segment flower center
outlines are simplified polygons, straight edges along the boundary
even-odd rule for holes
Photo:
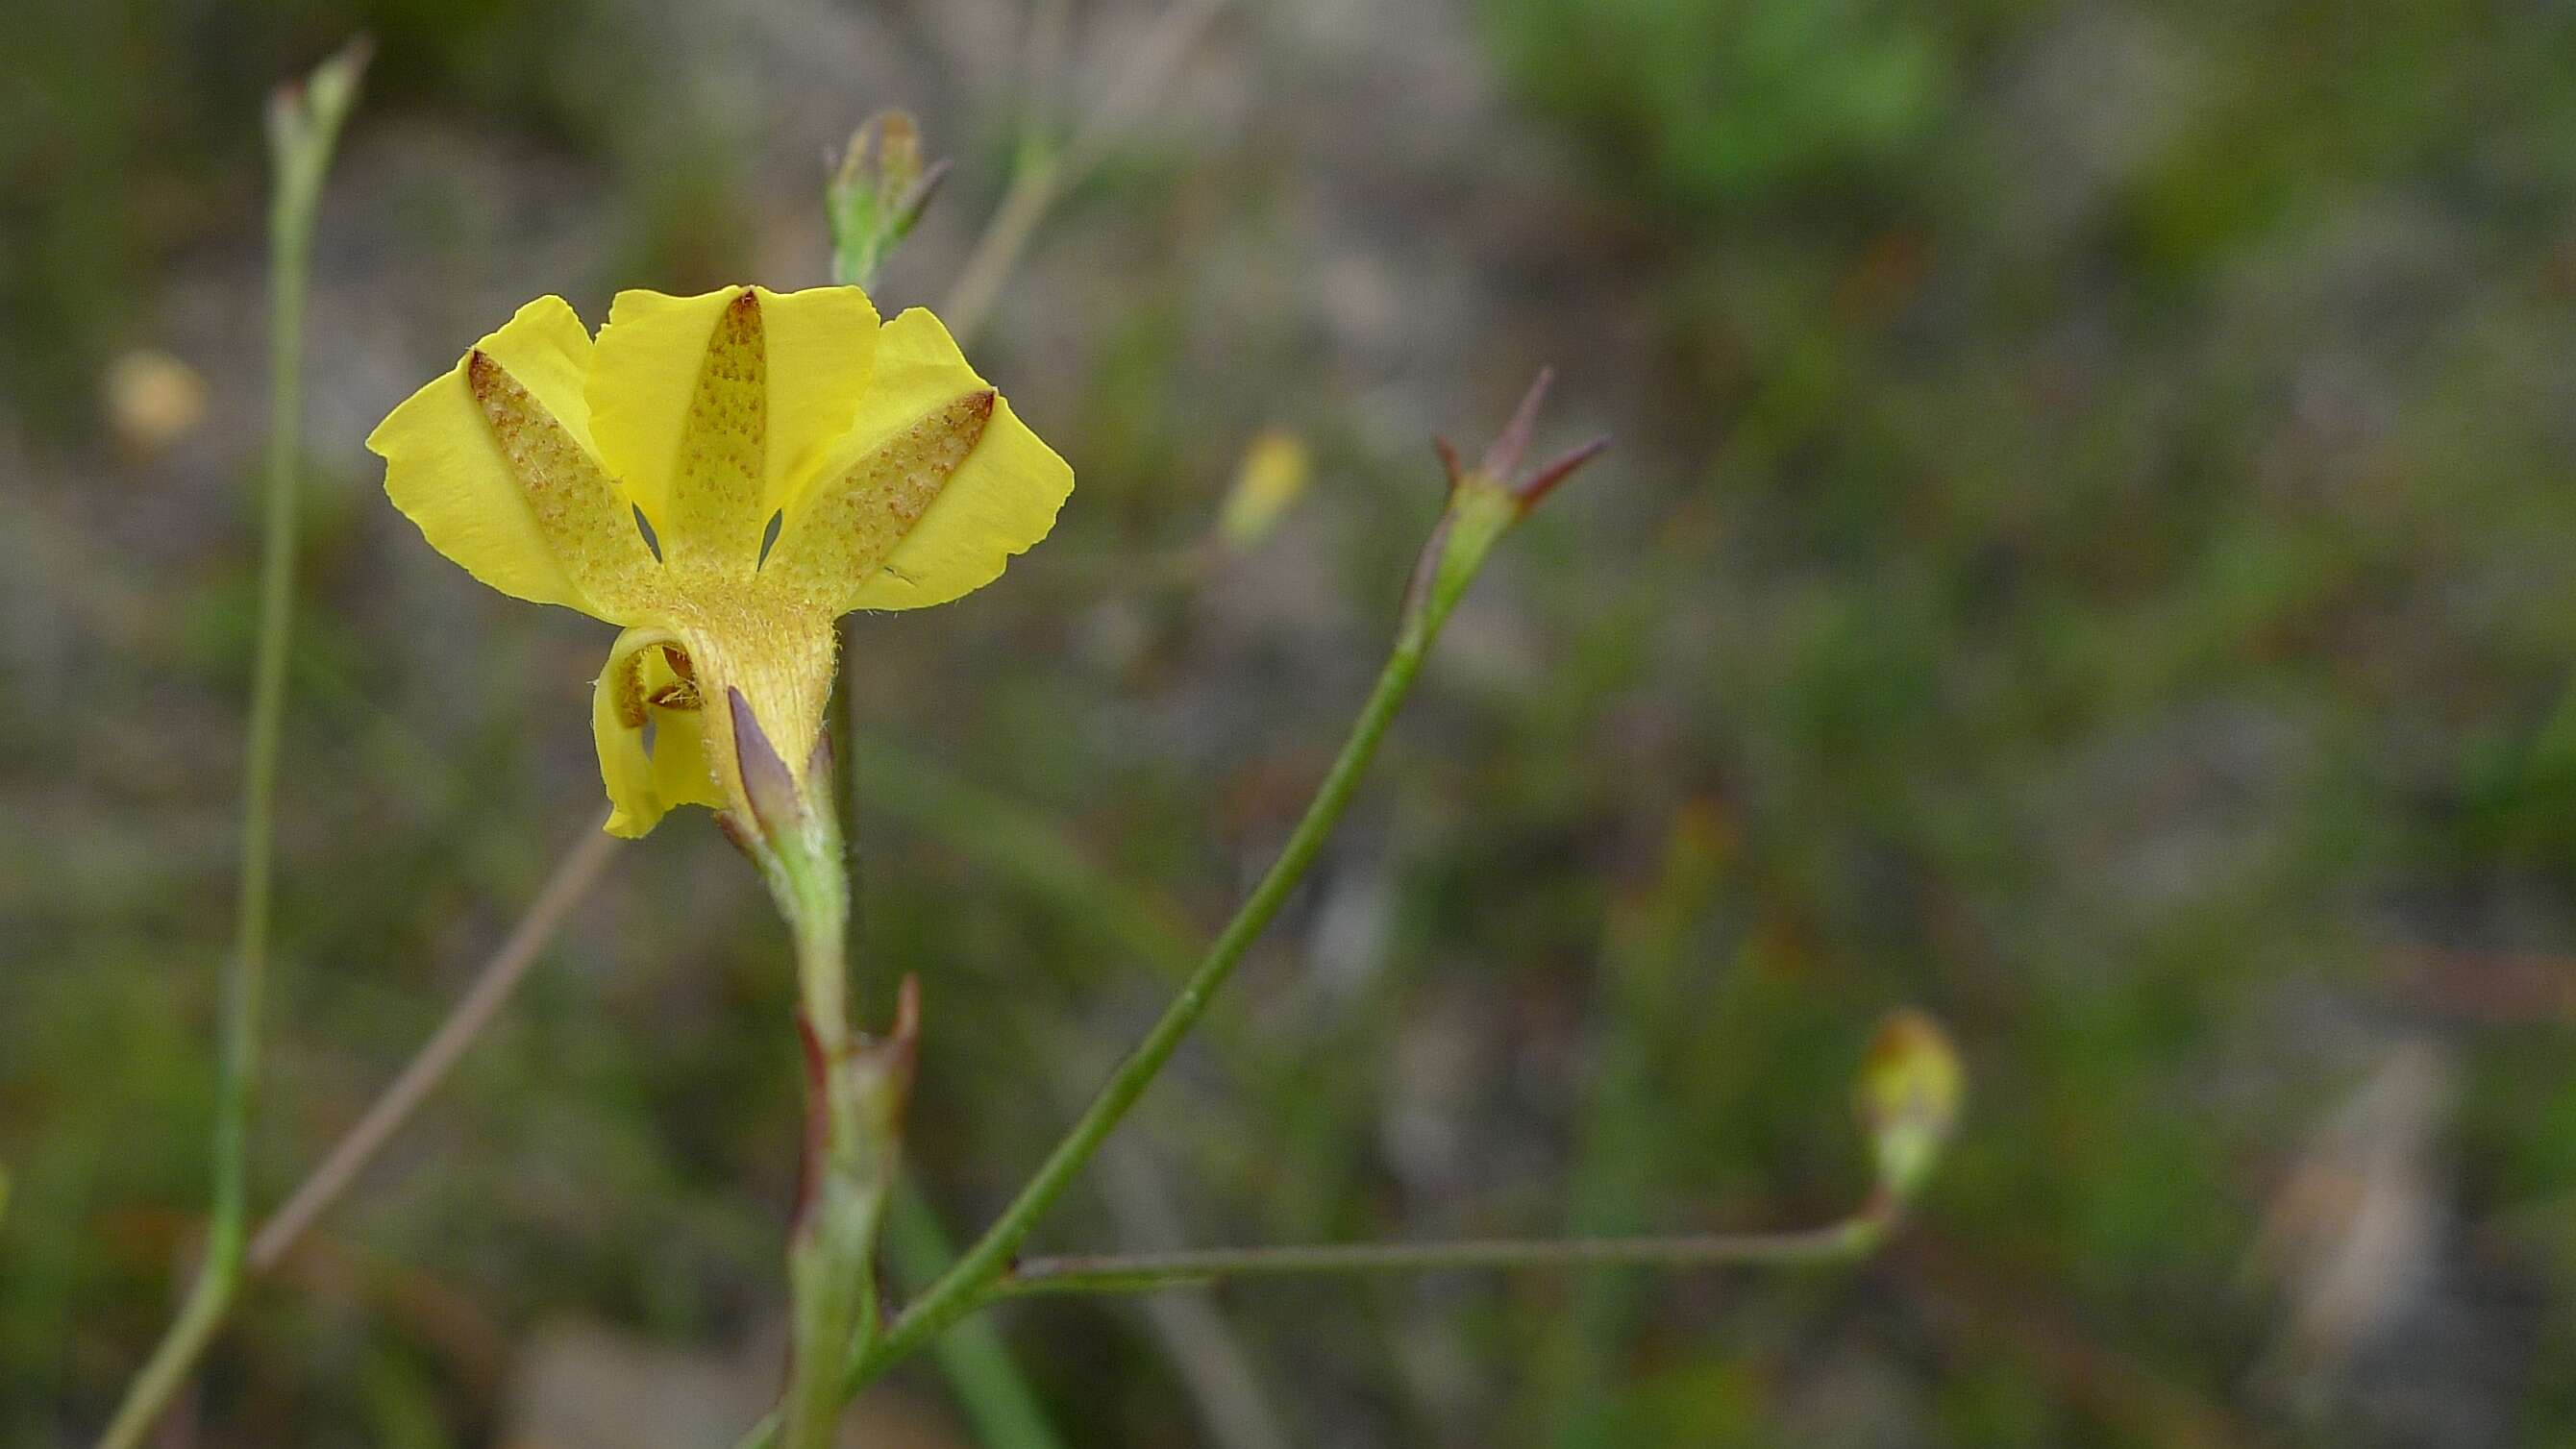
[[[701,707],[702,699],[691,660],[685,650],[675,644],[664,644],[659,647],[663,659],[673,677],[652,690],[645,698],[649,704],[669,710],[694,710]]]

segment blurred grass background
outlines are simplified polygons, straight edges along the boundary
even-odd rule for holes
[[[1247,1285],[1198,1301],[1026,1305],[998,1322],[1065,1445],[2576,1445],[2576,549],[2566,464],[2576,401],[2576,13],[2558,5],[1799,0],[1236,0],[1109,164],[1046,225],[975,356],[1083,480],[1053,540],[955,608],[865,621],[850,668],[872,724],[862,868],[870,999],[919,970],[928,1014],[913,1154],[928,1201],[961,1233],[999,1205],[1285,831],[1367,683],[1437,484],[1426,435],[1480,439],[1541,361],[1562,373],[1548,444],[1615,429],[1620,448],[1538,516],[1467,605],[1326,863],[1043,1247],[1767,1226],[1834,1217],[1866,1180],[1847,1083],[1877,1014],[1920,1001],[1957,1032],[1975,1081],[1966,1132],[1901,1244],[1857,1272]],[[213,967],[225,937],[252,584],[262,93],[359,28],[379,45],[316,241],[307,525],[261,1180],[273,1202],[390,1077],[601,803],[583,717],[606,631],[482,591],[392,514],[359,440],[387,407],[531,295],[561,291],[595,322],[615,288],[819,282],[822,159],[870,109],[909,105],[959,170],[879,292],[894,307],[944,291],[1028,135],[1077,125],[1161,14],[1145,0],[1040,1],[1066,39],[1036,46],[1019,0],[508,5],[494,0],[16,0],[0,56],[0,1137],[0,1444],[81,1443],[158,1327],[203,1189]],[[686,817],[624,853],[499,1029],[216,1353],[182,1442],[211,1445],[716,1445],[772,1382],[798,1110],[784,941],[746,868]],[[1206,535],[1241,450],[1265,427],[1307,440],[1315,484],[1274,538],[1195,573],[1160,566]],[[877,1445],[962,1445],[980,1420],[924,1361],[871,1407]],[[168,352],[203,378],[202,418],[147,437],[108,386],[133,348]]]

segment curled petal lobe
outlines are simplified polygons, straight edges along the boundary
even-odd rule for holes
[[[640,651],[655,640],[656,631],[629,629],[619,636],[594,687],[593,718],[594,741],[612,812],[606,828],[611,834],[633,839],[647,833],[663,814],[643,733],[648,717],[640,676]]]
[[[920,607],[952,600],[998,578],[1008,559],[1044,537],[1073,485],[1071,468],[1027,428],[966,362],[943,325],[929,312],[912,308],[881,329],[872,381],[850,433],[790,512],[778,548],[790,547],[790,533],[830,528],[832,519],[896,515],[902,523],[899,537],[875,559],[849,541],[799,540],[799,552],[838,556],[853,569],[824,601],[832,612]]]
[[[620,634],[594,687],[593,728],[603,779],[613,810],[606,828],[613,834],[634,839],[647,833],[669,809],[685,804],[718,804],[721,799],[703,747],[702,712],[693,687],[679,693],[684,683],[673,661],[686,662],[677,636],[663,629],[631,628]],[[651,724],[654,736],[648,752],[645,730]]]
[[[437,549],[485,583],[509,594],[616,619],[637,570],[650,562],[620,490],[598,465],[581,384],[592,346],[578,318],[560,298],[546,297],[524,306],[508,324],[482,339],[453,370],[430,382],[394,410],[367,440],[370,449],[386,459],[388,496]]]

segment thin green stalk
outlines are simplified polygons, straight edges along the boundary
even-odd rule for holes
[[[1885,1237],[1892,1215],[1874,1208],[1822,1228],[1781,1233],[1596,1239],[1470,1240],[1420,1244],[1336,1244],[1031,1258],[987,1290],[986,1301],[1046,1294],[1131,1293],[1205,1285],[1225,1278],[1366,1273],[1415,1273],[1505,1268],[1698,1267],[1738,1265],[1788,1266],[1837,1263],[1866,1255]]]
[[[789,1382],[782,1401],[792,1449],[820,1449],[833,1441],[841,1404],[832,1367],[874,1312],[874,1284],[866,1263],[875,1237],[876,1204],[865,1201],[854,1183],[856,1161],[867,1149],[850,1094],[835,1088],[836,1065],[847,1057],[850,1047],[843,987],[843,923],[836,914],[813,924],[797,922],[801,999],[799,1019],[807,1056],[809,1125],[803,1198],[791,1236],[789,1263],[793,1311]]]
[[[755,862],[794,938],[799,980],[798,1028],[804,1064],[807,1116],[802,1173],[788,1254],[791,1313],[789,1372],[779,1411],[789,1449],[825,1449],[835,1438],[844,1397],[838,1376],[854,1345],[867,1342],[877,1317],[873,1259],[883,1207],[895,1180],[917,1036],[917,986],[909,977],[900,992],[893,1031],[884,1039],[861,1038],[851,1027],[847,981],[848,885],[831,758],[818,749],[801,778],[780,758],[738,689],[728,699],[748,818],[731,811],[721,819]]]
[[[362,40],[322,64],[304,86],[285,88],[272,97],[268,121],[273,185],[269,215],[270,409],[263,487],[260,611],[247,737],[235,939],[223,982],[220,1064],[212,1133],[213,1188],[205,1258],[186,1300],[100,1440],[101,1449],[125,1449],[141,1440],[173,1397],[227,1313],[240,1285],[249,1220],[248,1137],[259,1071],[259,1030],[268,957],[273,870],[274,802],[292,631],[299,493],[302,335],[311,233],[324,176],[368,56]]]

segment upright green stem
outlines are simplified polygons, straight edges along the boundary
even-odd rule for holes
[[[917,123],[906,113],[890,111],[873,116],[855,132],[826,191],[824,211],[831,242],[832,283],[874,290],[878,271],[903,241],[935,192],[949,163],[923,157]],[[942,1360],[970,1417],[996,1449],[1052,1449],[1057,1441],[997,1333],[958,1335],[943,1346]],[[849,670],[839,670],[828,708],[828,729],[839,788],[829,807],[837,811],[843,842],[856,842],[860,826],[859,695],[849,685]],[[903,1272],[926,1282],[947,1266],[951,1255],[933,1212],[915,1192],[895,1196],[886,1228],[889,1250]],[[856,956],[859,925],[857,854],[844,844],[846,950]],[[831,1366],[808,1380],[819,1390],[836,1385],[839,1355],[807,1353],[802,1361]],[[838,626],[844,658],[855,654],[857,615]],[[860,1304],[862,1325],[873,1313],[872,1303]],[[825,1332],[818,1313],[814,1332]]]
[[[292,627],[298,516],[302,333],[310,241],[321,185],[367,57],[363,41],[322,64],[305,86],[285,88],[272,98],[268,128],[274,178],[269,215],[270,407],[263,489],[260,612],[247,734],[235,939],[225,974],[221,1012],[221,1056],[212,1132],[213,1190],[205,1258],[187,1298],[100,1440],[102,1449],[123,1449],[139,1442],[155,1423],[226,1315],[241,1281],[248,1222],[248,1138],[259,1069],[259,1030],[268,954],[273,871],[274,801]]]
[[[846,946],[848,890],[831,755],[818,747],[800,775],[777,754],[742,693],[730,692],[735,750],[750,819],[731,812],[721,818],[757,865],[795,939],[799,986],[798,1027],[806,1086],[807,1120],[801,1178],[788,1252],[791,1305],[791,1365],[780,1409],[790,1449],[823,1449],[833,1440],[841,1403],[837,1377],[854,1343],[865,1342],[875,1319],[872,1259],[879,1220],[897,1171],[902,1113],[909,1090],[917,1021],[917,994],[908,979],[901,994],[894,1032],[882,1041],[858,1037],[850,1027]]]
[[[785,1399],[791,1444],[799,1449],[830,1444],[839,1409],[831,1365],[857,1335],[872,1309],[874,1294],[867,1259],[873,1247],[875,1204],[856,1201],[857,1162],[865,1149],[850,1094],[835,1089],[835,1064],[848,1057],[849,1035],[842,982],[845,969],[841,918],[833,916],[825,922],[797,922],[800,989],[799,1027],[806,1057],[808,1130],[800,1201],[790,1243],[789,1265],[793,1312],[790,1379]]]
[[[795,939],[799,989],[798,1025],[806,1084],[807,1132],[788,1261],[792,1305],[790,1368],[781,1410],[790,1449],[821,1449],[832,1441],[842,1401],[837,1384],[838,1368],[873,1316],[875,1293],[870,1261],[884,1199],[893,1177],[902,1070],[855,1040],[850,1023],[847,978],[848,895],[837,802],[826,778],[809,780],[815,798],[799,798],[776,818],[765,816],[754,854]],[[897,1050],[909,1053],[908,1034],[898,1029]]]

